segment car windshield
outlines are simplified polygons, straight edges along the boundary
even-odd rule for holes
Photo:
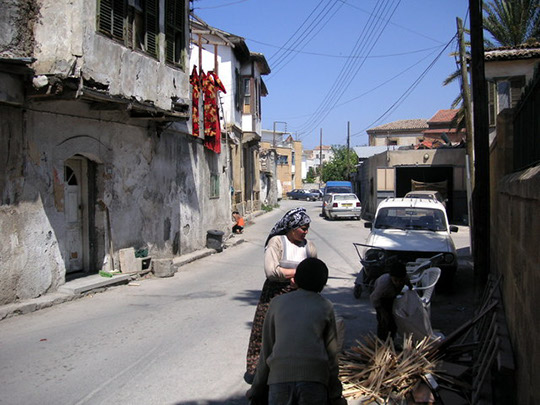
[[[374,226],[379,229],[412,229],[419,230],[442,231],[447,231],[446,219],[442,210],[426,208],[392,207],[390,208],[381,208],[377,215]]]
[[[343,195],[334,195],[334,201],[341,201],[356,200],[356,196],[352,194],[345,194]]]

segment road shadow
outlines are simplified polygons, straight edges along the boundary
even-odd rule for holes
[[[245,405],[249,403],[247,399],[243,396],[240,395],[220,400],[206,400],[186,401],[178,402],[173,405]]]

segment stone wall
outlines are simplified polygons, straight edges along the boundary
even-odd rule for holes
[[[509,328],[517,367],[517,404],[540,404],[540,349],[537,343],[540,335],[540,314],[537,297],[540,296],[540,274],[539,270],[540,252],[538,245],[540,237],[540,165],[530,169],[503,177],[497,184],[495,197],[496,211],[493,211],[491,229],[491,255],[492,271],[502,276],[502,290],[507,323]]]
[[[540,250],[537,245],[540,237],[540,165],[513,174],[513,110],[507,109],[498,114],[497,121],[497,130],[490,148],[490,183],[491,213],[490,232],[491,272],[497,276],[502,276],[501,286],[507,325],[510,333],[517,369],[516,380],[517,404],[535,404],[540,402],[540,351],[536,343],[540,334],[540,312],[537,308],[536,296],[540,294]]]
[[[172,125],[160,132],[151,123],[128,119],[120,113],[94,111],[84,103],[72,101],[50,102],[44,103],[30,103],[26,111],[11,107],[0,107],[0,117],[4,125],[0,125],[0,167],[2,171],[0,186],[0,254],[3,264],[0,270],[0,305],[20,299],[34,298],[54,290],[65,281],[66,270],[71,254],[65,196],[66,182],[64,164],[73,158],[87,162],[92,173],[81,209],[82,215],[88,222],[83,225],[83,236],[91,239],[83,243],[90,247],[85,258],[92,257],[83,270],[93,275],[109,262],[108,240],[113,242],[113,260],[118,264],[118,249],[148,247],[153,258],[158,258],[184,254],[205,247],[207,231],[211,229],[229,230],[230,224],[230,184],[223,170],[227,154],[218,155],[205,149],[201,141],[186,133],[185,124]],[[219,197],[210,197],[211,173],[220,176]],[[106,206],[110,215],[110,230],[101,202]]]

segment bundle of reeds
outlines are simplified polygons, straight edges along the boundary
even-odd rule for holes
[[[433,374],[436,363],[433,356],[437,342],[427,337],[415,343],[411,336],[404,339],[402,351],[396,350],[391,339],[384,342],[371,334],[364,343],[357,342],[357,346],[352,347],[344,353],[340,360],[340,377],[343,387],[343,396],[349,399],[359,399],[374,400],[378,402],[384,402],[391,398],[402,399],[419,383],[426,374]]]

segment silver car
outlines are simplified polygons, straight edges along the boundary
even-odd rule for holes
[[[323,216],[330,219],[343,218],[355,218],[359,220],[361,216],[361,204],[358,198],[355,194],[347,193],[337,193],[333,194],[325,195],[323,199]]]

